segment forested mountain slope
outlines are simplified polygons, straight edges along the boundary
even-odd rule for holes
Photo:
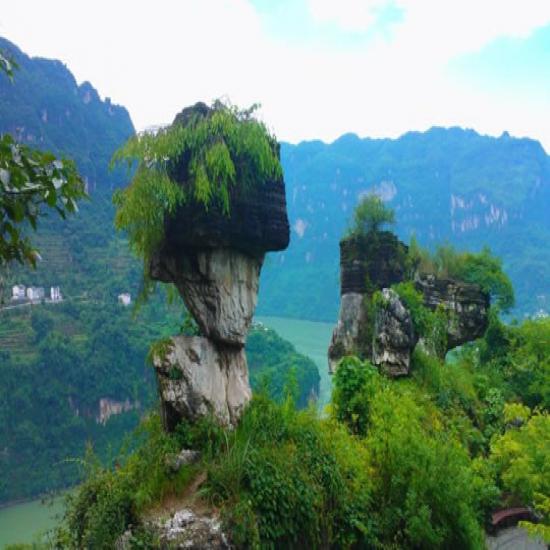
[[[102,101],[97,91],[88,82],[78,85],[72,74],[60,61],[29,57],[8,41],[0,37],[0,50],[9,55],[18,65],[12,81],[4,77],[0,79],[0,132],[7,132],[31,146],[52,151],[56,154],[74,159],[89,191],[90,198],[80,203],[80,213],[65,221],[53,217],[40,221],[35,241],[42,258],[35,270],[23,269],[13,264],[7,278],[8,283],[41,286],[60,286],[64,297],[116,298],[116,294],[138,284],[138,263],[131,257],[124,240],[115,234],[113,223],[114,209],[111,202],[112,190],[127,181],[125,170],[110,171],[108,165],[113,152],[135,131],[129,115],[125,108],[112,104],[109,99]]]
[[[264,271],[260,309],[262,313],[331,320],[336,316],[338,300],[338,241],[349,221],[353,208],[362,194],[375,191],[397,212],[397,234],[407,243],[413,232],[424,247],[447,241],[462,249],[478,250],[486,244],[501,258],[515,286],[519,314],[550,308],[550,158],[538,142],[530,139],[517,139],[505,134],[498,138],[479,135],[473,130],[433,128],[424,133],[410,132],[397,139],[361,139],[349,133],[330,144],[315,141],[282,145],[281,151],[286,183],[289,214],[293,230],[291,246],[288,250],[270,257]]]
[[[38,58],[31,58],[19,50],[15,45],[0,37],[0,50],[8,53],[18,65],[12,83],[5,77],[0,79],[0,132],[9,132],[19,140],[38,148],[50,150],[57,154],[69,156],[75,161],[88,186],[89,191],[108,190],[125,182],[124,171],[109,172],[108,165],[113,152],[135,131],[127,110],[121,106],[112,104],[109,98],[102,100],[93,86],[88,81],[78,85],[70,70],[61,61]]]

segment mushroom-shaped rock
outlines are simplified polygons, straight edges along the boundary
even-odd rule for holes
[[[254,177],[246,185],[238,181],[229,188],[228,211],[221,204],[213,203],[207,208],[192,198],[176,210],[166,223],[164,241],[150,262],[150,274],[153,279],[175,283],[187,307],[199,325],[202,334],[217,342],[240,346],[244,345],[256,304],[261,266],[266,252],[282,250],[288,246],[290,234],[286,205],[284,182],[282,176],[261,181]],[[199,117],[209,117],[213,111],[204,104],[200,103],[185,110],[176,117],[174,124],[185,124]],[[171,170],[173,179],[184,186],[188,176],[190,159],[185,154],[174,161]],[[273,154],[279,155],[278,145],[273,143]]]
[[[220,122],[209,126],[213,143],[218,143],[223,150],[220,163],[233,162],[232,181],[225,183],[227,193],[205,205],[188,184],[204,155],[183,148],[179,156],[171,159],[167,171],[170,178],[185,190],[186,200],[166,217],[162,242],[149,259],[149,273],[152,279],[175,284],[187,308],[198,324],[201,337],[173,337],[170,352],[154,359],[160,391],[164,424],[170,432],[181,418],[191,420],[212,413],[225,425],[234,425],[251,395],[244,346],[257,302],[260,273],[266,251],[284,250],[288,245],[290,234],[286,207],[285,188],[279,161],[279,147],[260,124],[246,115],[241,119],[225,106],[220,111],[201,103],[182,111],[176,118],[173,127],[179,125],[192,130],[203,122],[213,121],[212,117],[221,116]],[[254,124],[253,134],[236,146],[231,139]],[[268,174],[262,171],[266,155],[277,168]],[[257,147],[260,141],[265,148],[259,153],[261,161],[255,162],[253,153],[247,149]],[[222,137],[224,121],[234,125],[234,133]],[[213,178],[211,185],[221,185],[218,178]]]

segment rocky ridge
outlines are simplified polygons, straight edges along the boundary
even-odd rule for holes
[[[425,351],[432,353],[438,352],[415,333],[411,315],[395,291],[387,287],[405,280],[405,263],[407,247],[390,232],[372,232],[358,237],[346,237],[340,242],[341,300],[339,317],[333,333],[328,353],[329,372],[334,373],[340,359],[347,355],[355,355],[367,360],[392,377],[407,375],[410,369],[411,354],[419,340]],[[489,297],[479,286],[449,279],[441,279],[431,275],[415,276],[414,283],[416,290],[422,294],[425,307],[433,311],[442,309],[446,314],[446,349],[439,352],[443,353],[462,344],[480,337],[484,334],[488,323]],[[369,311],[369,301],[376,290],[381,291],[382,298],[374,311]]]

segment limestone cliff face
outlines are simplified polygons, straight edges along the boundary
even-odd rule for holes
[[[339,318],[333,334],[328,354],[329,372],[334,373],[339,360],[346,355],[356,355],[363,359],[367,359],[391,376],[401,376],[409,373],[411,354],[420,337],[414,333],[411,316],[395,292],[387,287],[404,280],[407,247],[388,231],[356,238],[345,238],[340,242],[341,302]],[[438,279],[433,276],[424,276],[415,280],[416,289],[423,294],[425,306],[435,311],[441,305],[447,313],[447,350],[480,337],[484,334],[488,324],[489,296],[476,285],[448,279]],[[367,312],[367,300],[377,290],[382,291],[383,299],[375,311]]]
[[[150,274],[153,279],[175,284],[187,308],[199,326],[201,336],[192,338],[179,336],[172,338],[171,349],[165,356],[154,358],[158,381],[165,427],[170,431],[182,417],[192,421],[211,412],[224,424],[234,425],[251,396],[244,345],[257,302],[260,273],[266,251],[284,250],[288,246],[290,234],[287,216],[284,181],[280,180],[260,182],[251,187],[232,186],[230,200],[230,214],[226,215],[215,205],[206,210],[203,206],[188,202],[177,211],[166,224],[164,241],[151,261]],[[172,167],[174,179],[183,182],[189,159],[181,158]],[[209,108],[197,103],[191,111],[185,110],[175,119],[184,124],[188,115]]]

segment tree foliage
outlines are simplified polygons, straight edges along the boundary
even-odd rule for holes
[[[178,206],[191,201],[204,209],[214,208],[222,215],[231,215],[230,197],[232,189],[238,187],[242,189],[267,182],[281,175],[277,142],[265,125],[254,117],[255,107],[243,111],[217,100],[210,109],[201,104],[192,108],[169,127],[161,129],[154,133],[142,133],[131,138],[113,157],[113,163],[126,162],[129,168],[138,165],[132,183],[125,189],[114,194],[114,200],[117,210],[115,221],[116,228],[127,231],[133,250],[146,261],[163,239],[165,219],[174,213]]]
[[[409,247],[407,265],[409,273],[411,277],[418,273],[432,273],[440,277],[455,279],[470,283],[478,284],[485,292],[489,293],[501,310],[506,311],[513,307],[515,302],[514,291],[511,281],[503,270],[501,259],[493,255],[488,247],[484,247],[479,253],[458,251],[451,245],[439,245],[433,254],[419,246],[415,238],[413,238]]]
[[[375,194],[368,194],[362,198],[356,207],[354,213],[354,224],[352,230],[352,234],[364,234],[373,231],[379,231],[385,225],[391,225],[395,223],[395,215],[393,210],[385,205],[381,198]]]
[[[529,530],[534,534],[542,536],[546,542],[550,542],[550,415],[545,412],[536,411],[521,427],[511,427],[502,435],[494,440],[491,446],[491,461],[495,464],[504,488],[509,494],[510,504],[528,505],[534,507],[540,514],[542,521],[537,525],[528,524]],[[525,409],[520,412],[525,413]]]
[[[77,201],[85,197],[84,186],[73,163],[66,159],[58,159],[50,153],[38,151],[18,143],[9,134],[0,136],[0,265],[14,260],[35,265],[37,254],[28,236],[25,235],[25,228],[29,226],[36,230],[39,218],[52,211],[65,218],[67,214],[77,212]]]

